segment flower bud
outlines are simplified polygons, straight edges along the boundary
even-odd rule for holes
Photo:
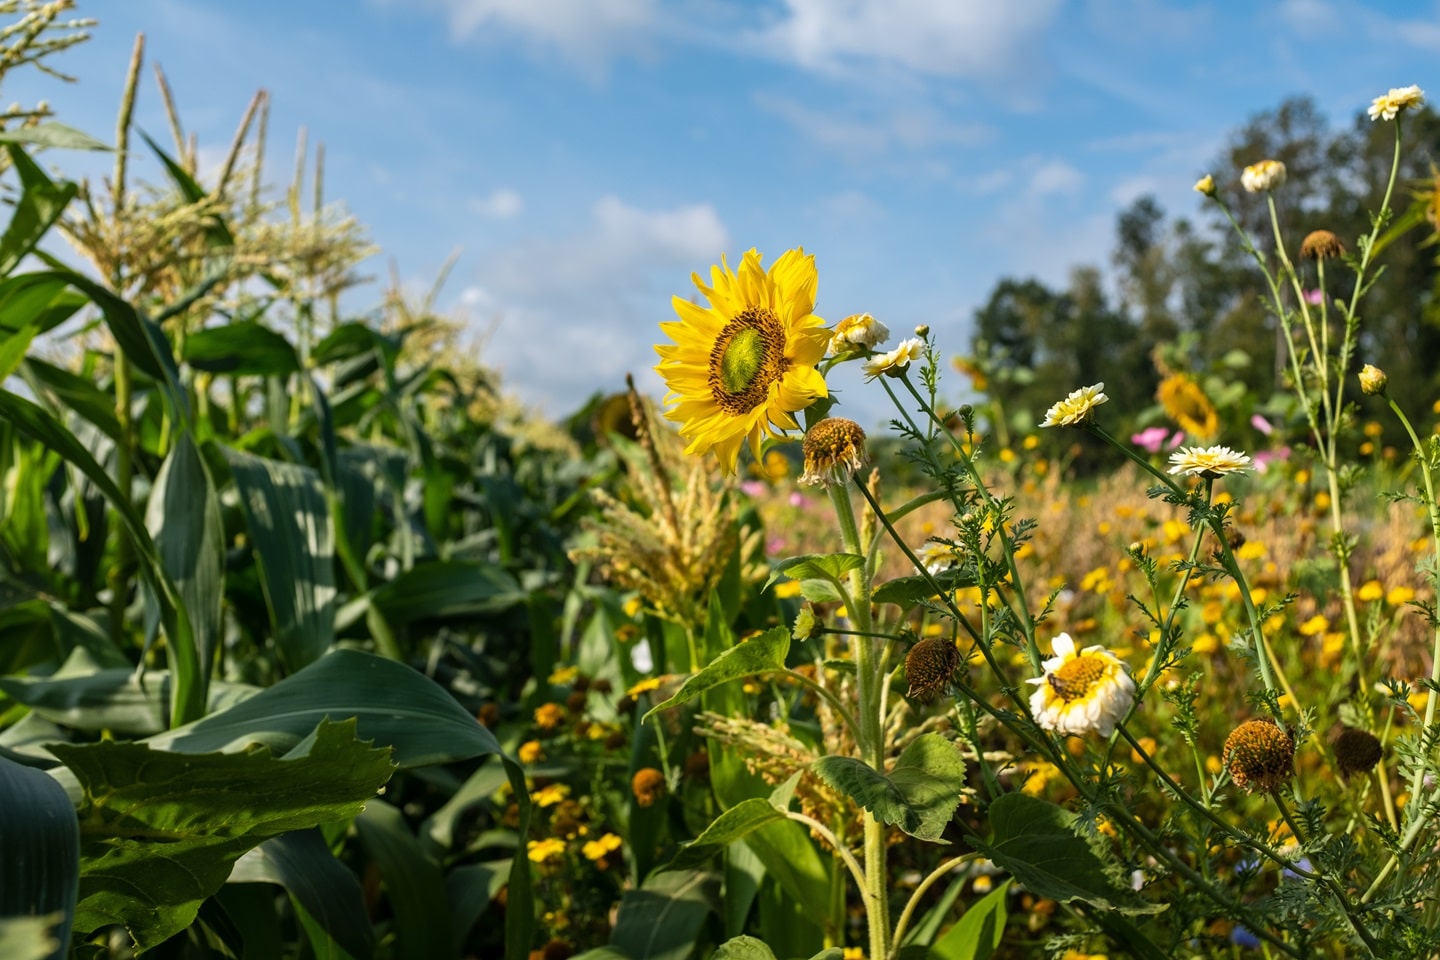
[[[1207,174],[1195,183],[1194,190],[1210,198],[1215,198],[1217,191],[1216,185],[1212,175]]]
[[[928,324],[919,324],[914,329],[914,335],[922,339],[928,338],[930,332],[930,328]]]
[[[1358,374],[1362,392],[1366,395],[1372,396],[1384,393],[1388,384],[1388,378],[1384,371],[1374,365],[1366,364]]]

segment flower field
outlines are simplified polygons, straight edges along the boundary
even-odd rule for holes
[[[619,387],[560,424],[527,414],[465,344],[463,329],[394,285],[371,314],[351,315],[342,297],[373,248],[361,226],[322,203],[323,168],[306,157],[278,203],[263,164],[268,104],[257,95],[217,169],[203,176],[160,75],[177,142],[160,145],[132,125],[146,50],[137,42],[112,144],[61,124],[42,103],[4,115],[0,162],[8,197],[0,256],[0,957],[646,960],[920,960],[1440,956],[1440,628],[1435,601],[1440,545],[1440,397],[1405,395],[1384,369],[1408,349],[1369,332],[1367,305],[1387,285],[1386,254],[1408,242],[1433,259],[1435,186],[1404,182],[1407,121],[1430,116],[1419,87],[1392,88],[1365,111],[1391,157],[1360,235],[1291,227],[1284,162],[1262,157],[1194,184],[1245,260],[1277,345],[1277,389],[1267,397],[1239,382],[1246,356],[1207,357],[1187,333],[1156,340],[1143,403],[1125,380],[1052,383],[993,337],[962,344],[822,299],[825,266],[800,248],[722,258],[653,330],[663,399]],[[0,78],[82,42],[90,26],[63,3],[0,2],[13,24]],[[849,419],[828,378],[846,364],[894,408],[883,428]],[[60,173],[80,149],[114,162],[99,181]]]

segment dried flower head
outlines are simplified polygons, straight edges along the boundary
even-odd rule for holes
[[[906,655],[905,668],[909,686],[906,696],[924,702],[930,702],[944,693],[960,663],[960,655],[953,641],[943,637],[928,637],[917,642]]]
[[[833,417],[821,420],[809,428],[803,439],[804,470],[798,482],[806,484],[843,485],[848,483],[856,471],[862,468],[866,462],[865,433],[853,420]]]
[[[632,792],[638,804],[643,807],[649,807],[664,796],[666,789],[665,777],[661,771],[652,767],[645,767],[636,772],[632,779]]]
[[[1270,792],[1285,782],[1293,773],[1294,742],[1290,735],[1273,721],[1268,719],[1255,719],[1241,724],[1229,735],[1224,746],[1223,757],[1234,783],[1248,792]]]
[[[1394,120],[1401,111],[1424,104],[1424,93],[1417,84],[1402,88],[1391,88],[1387,94],[1374,98],[1367,112],[1372,121],[1382,119],[1387,121]]]
[[[1367,363],[1358,374],[1362,392],[1366,395],[1384,394],[1388,384],[1388,377],[1382,369]]]
[[[850,315],[836,325],[830,341],[829,350],[831,354],[838,355],[854,352],[858,349],[869,350],[886,341],[890,335],[888,327],[868,313]]]
[[[1224,446],[1184,447],[1170,455],[1171,466],[1168,472],[1173,475],[1199,475],[1212,480],[1226,474],[1244,472],[1249,469],[1250,456]]]
[[[1093,731],[1108,737],[1129,710],[1134,700],[1135,685],[1123,663],[1101,645],[1093,645],[1077,651],[1073,638],[1063,632],[1054,639],[1052,646],[1055,656],[1043,663],[1044,675],[1026,681],[1037,687],[1030,699],[1031,712],[1042,728],[1064,734],[1080,735]]]
[[[1063,426],[1080,426],[1089,422],[1093,417],[1094,408],[1108,401],[1108,397],[1102,392],[1105,385],[1101,382],[1090,386],[1081,388],[1072,392],[1064,399],[1051,406],[1047,411],[1044,420],[1040,423],[1040,427]]]
[[[1338,258],[1344,254],[1345,248],[1339,237],[1330,230],[1320,229],[1311,232],[1302,240],[1301,251],[1301,256],[1311,260],[1333,259]]]
[[[1194,190],[1210,198],[1215,198],[1217,191],[1216,185],[1212,175],[1206,174],[1195,183]]]
[[[1353,775],[1366,773],[1377,765],[1383,754],[1382,744],[1374,735],[1362,729],[1342,725],[1331,741],[1338,771],[1342,777],[1347,780]]]
[[[1246,167],[1242,173],[1241,179],[1242,185],[1246,191],[1253,193],[1272,190],[1283,184],[1286,174],[1285,165],[1279,161],[1267,159]]]

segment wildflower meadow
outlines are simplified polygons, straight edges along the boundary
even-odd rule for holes
[[[1343,205],[1295,201],[1284,149],[1211,172],[1193,185],[1212,231],[1174,230],[1141,206],[1122,216],[1120,268],[1133,310],[1091,310],[1083,271],[1067,292],[1012,280],[998,286],[966,341],[823,296],[826,265],[803,249],[726,251],[634,336],[653,343],[663,397],[623,382],[558,423],[524,409],[445,315],[395,282],[368,313],[348,306],[373,245],[364,226],[325,203],[323,158],[299,140],[294,176],[277,188],[264,162],[270,104],[258,93],[204,172],[163,73],[148,81],[143,38],[115,89],[115,130],[78,131],[40,102],[1,115],[0,407],[0,958],[894,960],[1440,957],[1440,499],[1440,338],[1435,333],[1440,127],[1419,86],[1395,87],[1356,107]],[[64,2],[0,0],[0,74],[51,66],[95,27]],[[832,382],[843,366],[891,410],[889,423],[860,422]],[[162,143],[132,123],[137,96],[161,97],[175,136]],[[109,165],[102,178],[64,176],[79,151]]]

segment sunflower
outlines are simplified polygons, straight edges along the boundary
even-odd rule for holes
[[[734,273],[724,261],[712,270],[710,287],[694,274],[695,285],[710,303],[707,308],[678,297],[672,301],[680,320],[659,324],[674,343],[655,345],[661,361],[656,367],[668,387],[666,418],[679,423],[687,454],[702,455],[713,450],[722,466],[733,474],[741,446],[746,440],[757,457],[762,439],[799,426],[793,415],[829,393],[817,366],[827,351],[832,333],[812,311],[817,282],[814,260],[800,249],[787,251],[765,272],[758,251],[749,250]]]
[[[1165,377],[1158,386],[1156,396],[1166,415],[1184,431],[1201,438],[1211,438],[1219,431],[1219,418],[1215,407],[1199,384],[1187,374],[1176,373]]]

